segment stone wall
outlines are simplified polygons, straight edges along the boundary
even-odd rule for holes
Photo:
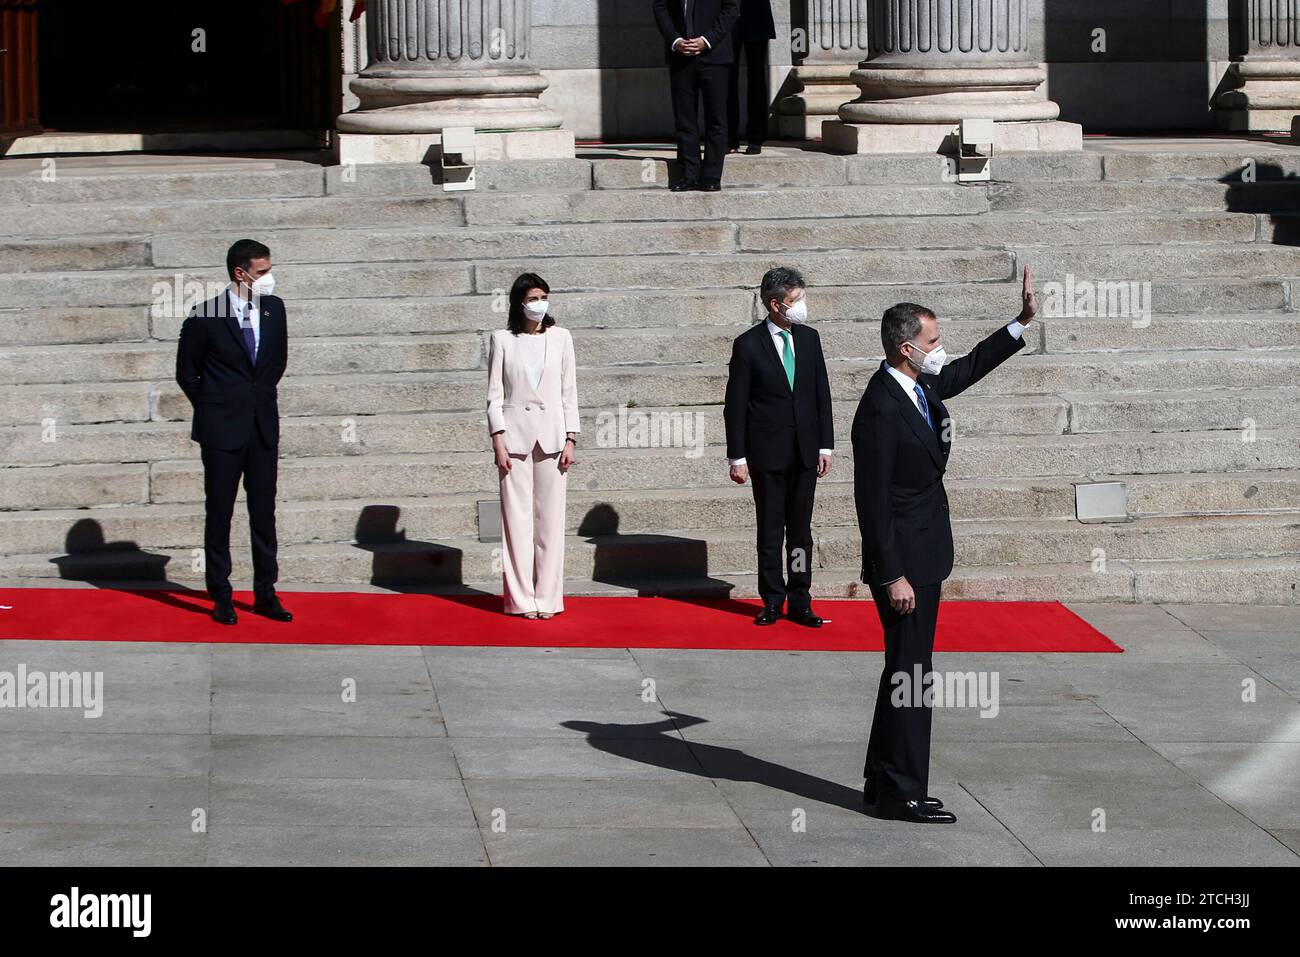
[[[1216,119],[1210,104],[1223,88],[1231,56],[1244,52],[1246,40],[1230,20],[1241,0],[1030,0],[1032,46],[1048,67],[1047,96],[1061,106],[1061,119],[1083,124],[1086,130],[1116,131],[1213,129]],[[561,113],[579,139],[633,140],[671,135],[672,127],[666,75],[650,0],[531,0],[532,60],[551,84],[541,100]],[[774,102],[798,88],[791,67],[806,58],[791,55],[790,30],[807,24],[809,8],[828,11],[828,22],[856,23],[867,0],[773,0],[778,37],[770,46],[770,88]],[[856,63],[853,50],[820,51],[815,37],[807,62],[843,59],[851,70]]]

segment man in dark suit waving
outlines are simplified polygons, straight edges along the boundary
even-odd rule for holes
[[[882,317],[881,334],[886,360],[869,382],[856,413],[852,429],[856,510],[863,543],[862,581],[869,585],[884,630],[885,656],[865,764],[864,804],[876,807],[878,816],[921,823],[953,823],[957,818],[927,793],[932,710],[922,688],[912,686],[917,672],[930,681],[934,638],[942,583],[952,571],[954,556],[948,499],[942,482],[951,448],[951,420],[943,402],[969,388],[1024,346],[1023,331],[1038,311],[1030,273],[1026,267],[1022,288],[1022,308],[1018,318],[980,342],[971,353],[946,365],[935,313],[910,302],[892,306]]]
[[[731,34],[739,17],[740,0],[652,0],[655,20],[664,41],[677,141],[678,177],[669,187],[674,191],[694,190],[715,191],[720,190],[724,159],[728,144],[727,107],[728,73],[735,56]],[[702,97],[705,117],[704,160],[701,168],[698,111]]]
[[[241,477],[246,490],[254,569],[254,612],[280,622],[293,620],[276,595],[274,586],[278,576],[275,507],[279,429],[277,386],[287,367],[287,329],[284,302],[275,296],[269,248],[248,238],[235,243],[226,254],[230,285],[217,296],[195,307],[183,324],[178,345],[176,379],[193,406],[191,438],[200,444],[205,486],[205,580],[213,604],[212,619],[232,626],[238,622],[232,600],[229,536],[235,501]]]
[[[818,333],[807,325],[806,283],[796,270],[778,266],[763,276],[760,293],[768,317],[735,339],[730,361],[724,411],[731,480],[743,485],[752,476],[757,519],[758,588],[764,606],[754,623],[767,626],[779,619],[784,604],[790,620],[814,628],[823,624],[811,609],[812,517],[816,479],[830,472],[833,450],[833,426],[829,380]],[[783,574],[782,539],[788,580]]]

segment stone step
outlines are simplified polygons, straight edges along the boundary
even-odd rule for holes
[[[101,169],[76,168],[73,164],[57,159],[51,168],[27,160],[32,169],[24,175],[0,175],[0,206],[23,204],[44,205],[116,202],[133,203],[146,196],[155,202],[161,199],[172,201],[217,200],[248,196],[281,197],[319,197],[325,194],[324,168],[307,163],[245,163],[218,170],[192,169],[186,171]]]
[[[291,364],[296,374],[317,375],[486,369],[486,354],[481,333],[469,333],[432,336],[381,337],[369,336],[304,339],[290,342]],[[27,384],[62,382],[123,382],[147,380],[167,381],[175,376],[177,344],[152,342],[63,346],[55,351],[44,347],[0,349],[0,383]]]
[[[478,163],[475,170],[476,192],[503,192],[524,193],[552,190],[572,191],[587,190],[592,186],[591,162],[584,158],[569,159],[536,159],[517,161],[495,161]],[[371,165],[331,166],[325,169],[326,190],[329,195],[361,197],[378,196],[443,194],[439,178],[440,172],[425,164],[375,164]]]
[[[1150,304],[1155,317],[1197,318],[1209,324],[1191,328],[1157,322],[1136,331],[1157,348],[1211,348],[1247,335],[1250,345],[1263,345],[1295,319],[1287,312],[1288,282],[1277,280],[1172,280],[1153,280]],[[366,331],[378,335],[448,332],[489,328],[504,324],[492,307],[497,296],[479,295],[312,298],[289,296],[287,302],[294,340],[357,333],[357,314],[364,314]],[[656,327],[732,326],[737,334],[760,317],[752,289],[568,291],[552,300],[561,326],[641,330],[650,314]],[[0,310],[0,346],[158,340],[174,342],[192,299],[162,295],[151,305],[83,306],[17,304]],[[817,327],[828,321],[870,322],[877,329],[883,311],[898,301],[918,301],[935,309],[949,330],[956,318],[1009,319],[1018,308],[1019,285],[1009,282],[871,286],[820,285],[810,289]],[[1131,323],[1121,318],[1076,318],[1044,315],[1043,328],[1097,341],[1102,349],[1131,349]],[[1212,323],[1237,322],[1239,315],[1270,324],[1271,333],[1258,335],[1244,328],[1217,338]],[[1168,332],[1177,333],[1179,345],[1162,338]],[[1062,289],[1062,313],[1080,311],[1068,308]],[[175,286],[174,274],[163,292]]]
[[[1068,520],[1025,521],[1008,528],[1004,523],[960,522],[953,524],[956,564],[966,567],[1012,566],[1047,564],[1083,566],[1098,575],[1108,574],[1111,563],[1130,561],[1167,561],[1172,554],[1186,561],[1218,559],[1300,558],[1300,512],[1273,515],[1146,519],[1140,522],[1110,525],[1084,525]],[[295,545],[279,548],[280,575],[289,580],[398,586],[457,585],[472,581],[489,582],[500,573],[501,544],[445,535],[436,541],[370,542],[358,545],[331,543]],[[670,530],[655,534],[568,536],[565,547],[565,578],[616,584],[625,580],[698,578],[756,573],[754,533],[747,528],[727,531]],[[9,556],[0,560],[2,577],[94,578],[117,566],[117,576],[139,577],[130,570],[151,562],[172,581],[201,581],[191,551],[121,547],[53,556]],[[830,528],[815,531],[814,569],[850,571],[861,566],[861,540],[856,528]],[[251,571],[245,549],[232,549],[236,578],[245,579]]]
[[[742,189],[727,189],[714,193],[689,192],[672,193],[661,190],[598,190],[581,192],[498,195],[476,192],[465,197],[466,224],[484,225],[691,220],[707,222],[779,219],[977,214],[989,211],[989,201],[984,191],[948,186],[882,186],[866,187],[856,186],[808,188],[795,187]]]
[[[1155,278],[1197,278],[1220,277],[1247,278],[1290,277],[1300,275],[1300,248],[1262,243],[1248,244],[1210,244],[1184,245],[1168,243],[1156,246],[1071,246],[1016,248],[1017,266],[1029,265],[1039,282],[1064,281],[1068,274],[1095,281],[1121,279],[1128,283]]]
[[[1141,390],[1181,392],[1197,389],[1272,389],[1280,382],[1295,382],[1300,351],[1282,349],[1263,351],[1048,355],[1019,355],[953,401],[957,412],[965,398],[984,396],[1024,397]],[[485,408],[485,372],[478,370],[467,372],[403,372],[320,375],[287,375],[278,388],[282,416],[349,416],[436,412],[475,411]],[[30,425],[52,419],[62,425],[159,420],[190,419],[191,406],[174,381],[159,379],[131,382],[14,385],[0,391],[0,425]],[[615,412],[620,405],[648,406],[671,396],[678,406],[715,406],[725,392],[727,373],[724,365],[662,365],[578,367],[580,407]],[[856,403],[880,360],[827,360],[832,399]]]
[[[1090,211],[1117,213],[1154,210],[1217,211],[1227,210],[1251,213],[1295,212],[1300,209],[1300,182],[1289,180],[1248,184],[1223,184],[1215,182],[1163,181],[1154,186],[1148,182],[1115,180],[1099,182],[1043,182],[997,183],[988,187],[988,200],[991,210],[1024,212],[1037,211],[1058,215]]]
[[[1033,246],[1106,246],[1127,244],[1254,243],[1258,234],[1257,215],[1226,212],[1187,213],[1142,212],[1123,216],[1089,213],[1045,219],[1035,214],[993,213],[977,216],[938,216],[786,220],[739,223],[738,242],[740,250],[792,252],[850,248],[856,245],[869,245],[875,248],[964,248],[986,246],[1028,247]]]
[[[359,263],[397,261],[468,260],[483,261],[496,258],[593,256],[686,255],[697,253],[729,253],[738,251],[735,223],[641,223],[535,227],[464,227],[452,230],[441,226],[406,228],[378,227],[282,230],[258,235],[271,248],[274,263]],[[207,266],[224,261],[225,245],[210,236],[171,233],[152,237],[153,266]]]
[[[1018,477],[1068,477],[1082,481],[1111,474],[1213,473],[1300,468],[1300,444],[1295,430],[1260,430],[1247,442],[1238,431],[1161,433],[1157,434],[1123,433],[1052,436],[984,436],[962,440],[949,461],[948,474],[953,478]],[[498,479],[490,455],[476,451],[283,458],[279,471],[279,495],[284,501],[363,498],[380,490],[386,498],[465,492],[495,494]],[[78,505],[193,502],[203,501],[202,464],[194,457],[148,465],[23,467],[8,469],[0,507],[16,509]],[[711,487],[727,480],[722,456],[685,454],[692,450],[655,448],[583,448],[569,485],[590,491]],[[847,480],[854,470],[848,447],[837,456],[832,475]],[[75,491],[86,475],[102,475],[103,492]],[[148,472],[148,499],[141,492],[142,474]]]
[[[118,269],[151,265],[153,256],[150,243],[140,240],[105,238],[81,239],[59,239],[20,240],[0,240],[0,273],[14,273],[40,271]]]
[[[1106,180],[1150,180],[1157,181],[1208,180],[1226,184],[1245,182],[1244,173],[1258,182],[1285,180],[1300,176],[1300,160],[1293,151],[1257,148],[1257,144],[1243,142],[1240,153],[1152,152],[1107,152],[1101,155]]]
[[[277,533],[282,546],[320,542],[384,542],[402,538],[435,541],[444,536],[477,536],[477,502],[497,503],[495,489],[477,493],[430,494],[413,498],[372,496],[350,500],[280,501],[277,510]],[[146,549],[186,549],[202,543],[203,503],[175,503],[81,508],[52,507],[4,513],[4,551],[19,554],[78,552],[110,542],[127,542]],[[697,488],[620,490],[615,495],[573,487],[568,493],[567,534],[574,535],[649,533],[667,525],[703,531],[752,528],[755,519],[751,490],[720,479],[716,485]],[[1140,519],[1165,515],[1263,514],[1293,511],[1300,500],[1300,469],[1265,472],[1093,476],[1127,483],[1131,514]],[[1075,506],[1074,476],[1030,479],[950,479],[945,483],[953,515],[959,520],[1016,523],[1026,520],[1073,518]],[[813,528],[856,527],[853,483],[835,472],[818,483]],[[235,541],[247,541],[246,513],[241,500],[235,514]]]
[[[893,185],[919,185],[951,183],[954,179],[951,163],[946,157],[935,155],[900,154],[872,154],[844,155],[784,149],[767,145],[760,156],[728,155],[723,178],[724,188],[836,186],[850,184]],[[1101,180],[1103,167],[1101,154],[1089,152],[1073,153],[999,153],[991,168],[994,181],[1020,181]],[[675,170],[675,162],[665,156],[605,158],[593,153],[592,163],[593,181],[595,189],[663,189],[669,181],[670,166]]]
[[[1094,352],[1152,352],[1294,348],[1300,346],[1300,319],[1292,314],[1237,316],[1157,316],[1122,318],[1081,318],[1046,316],[1029,333],[1024,354],[1066,355]],[[291,375],[370,371],[405,372],[484,368],[487,332],[478,330],[427,335],[399,329],[397,334],[369,327],[369,312],[363,328],[375,334],[361,336],[340,334],[358,327],[356,311],[345,317],[314,303],[292,312]],[[0,383],[127,381],[170,378],[174,371],[175,336],[161,341],[138,339],[146,324],[136,316],[130,341],[98,343],[65,343],[55,351],[46,343],[0,346]],[[731,303],[731,324],[617,328],[591,328],[571,324],[569,309],[561,317],[575,332],[575,351],[584,367],[650,362],[688,363],[708,356],[721,363],[730,353],[732,340],[750,325],[746,303]],[[826,301],[819,289],[810,303],[817,311],[816,327],[828,357],[879,359],[878,319],[840,320],[826,315],[839,297]],[[942,328],[946,348],[955,355],[963,354],[1003,323],[999,320],[945,319]],[[322,315],[338,329],[332,337],[319,325]],[[419,310],[411,310],[409,326],[421,325]],[[176,327],[180,324],[154,320],[157,326]],[[579,319],[599,319],[583,312]],[[296,335],[299,330],[321,335]]]
[[[792,220],[731,223],[688,222],[559,224],[546,226],[475,226],[449,230],[442,226],[293,229],[260,233],[258,237],[272,248],[276,263],[364,262],[445,259],[466,259],[748,252],[799,252],[852,249],[858,247],[910,249],[1048,245],[1254,243],[1257,235],[1257,216],[1233,213],[1202,213],[1185,215],[1143,214],[1121,218],[1095,214],[1045,221],[1034,215],[938,216]],[[209,236],[190,232],[155,234],[149,242],[153,258],[121,265],[210,266],[224,261],[225,245]]]
[[[542,271],[553,292],[600,289],[744,287],[754,288],[768,269],[783,262],[765,254],[698,254],[687,257],[651,256],[561,257],[537,259],[474,261],[476,290],[508,289],[516,276],[526,271]],[[863,249],[821,252],[797,265],[809,285],[833,283],[871,285],[933,282],[1007,281],[1013,277],[1014,263],[1011,254],[998,250],[937,250],[931,251]]]
[[[1300,418],[1300,388],[1082,394],[1016,398],[1013,404],[1001,396],[970,396],[954,400],[954,430],[958,440],[988,435],[1049,435],[1096,433],[1141,433],[1292,428]],[[484,413],[475,411],[335,416],[283,416],[281,422],[281,453],[287,458],[422,451],[489,451]],[[0,460],[8,465],[45,465],[159,461],[189,457],[195,450],[189,439],[190,420],[67,425],[55,417],[53,423],[39,418],[25,425],[0,427]],[[674,446],[684,453],[720,456],[725,445],[725,425],[720,404],[685,409],[669,407],[587,407],[582,413],[583,445],[596,448]],[[857,401],[833,402],[834,431],[843,452],[847,452]]]
[[[138,197],[136,203],[70,203],[12,206],[0,206],[0,222],[5,222],[8,235],[23,237],[72,237],[90,234],[138,236],[176,232],[255,235],[278,229],[339,227],[417,225],[439,228],[464,226],[464,214],[459,195],[436,195],[412,197],[362,197],[231,199],[171,203],[151,196]]]
[[[184,271],[160,268],[77,272],[36,272],[11,274],[0,288],[0,308],[140,306],[157,315],[183,315],[196,303],[220,293],[230,283],[223,267]],[[472,262],[454,263],[386,263],[351,266],[299,264],[276,273],[282,283],[277,290],[292,301],[295,291],[309,292],[320,298],[425,295],[432,291],[448,295],[472,293]]]

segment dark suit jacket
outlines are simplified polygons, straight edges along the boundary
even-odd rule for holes
[[[276,296],[261,296],[260,338],[256,367],[249,358],[238,321],[230,306],[228,292],[224,291],[218,296],[195,307],[183,323],[177,351],[176,380],[193,405],[192,440],[218,449],[235,450],[248,445],[256,428],[264,443],[273,446],[279,441],[277,386],[287,367],[287,328],[284,302]]]
[[[776,35],[770,0],[741,0],[740,14],[735,33],[741,42],[760,42],[766,39],[774,39]]]
[[[684,65],[694,59],[706,64],[725,65],[734,63],[734,50],[731,35],[740,14],[740,0],[689,0],[694,7],[693,18],[696,34],[705,38],[711,48],[697,57],[690,57],[670,49],[676,38],[690,39],[691,35],[686,29],[682,0],[653,0],[653,10],[656,23],[664,40],[665,60],[671,66]]]
[[[936,431],[932,430],[884,364],[871,378],[857,409],[852,429],[854,464],[855,503],[862,540],[863,562],[861,581],[881,586],[905,575],[912,586],[937,584],[950,576],[954,558],[948,499],[942,482],[951,447],[950,418],[943,401],[967,389],[1024,346],[1024,340],[1013,337],[1004,327],[983,340],[971,353],[946,365],[939,374],[919,376]]]
[[[782,470],[797,460],[804,468],[815,467],[820,448],[833,449],[833,424],[830,387],[818,331],[806,325],[793,325],[791,331],[796,363],[793,392],[764,320],[734,339],[724,406],[728,458],[746,458],[750,470]]]

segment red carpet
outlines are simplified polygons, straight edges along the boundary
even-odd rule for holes
[[[0,639],[312,644],[735,649],[825,651],[874,651],[883,649],[882,634],[872,601],[816,601],[815,611],[832,622],[816,630],[783,621],[764,629],[752,625],[757,601],[619,597],[568,597],[565,612],[548,621],[530,621],[502,615],[500,597],[313,592],[280,593],[285,605],[296,615],[293,624],[276,623],[251,614],[251,594],[235,593],[239,625],[219,626],[206,616],[212,605],[200,591],[1,588]],[[990,652],[1119,652],[1119,647],[1061,604],[1053,602],[953,602],[941,604],[935,650]]]

